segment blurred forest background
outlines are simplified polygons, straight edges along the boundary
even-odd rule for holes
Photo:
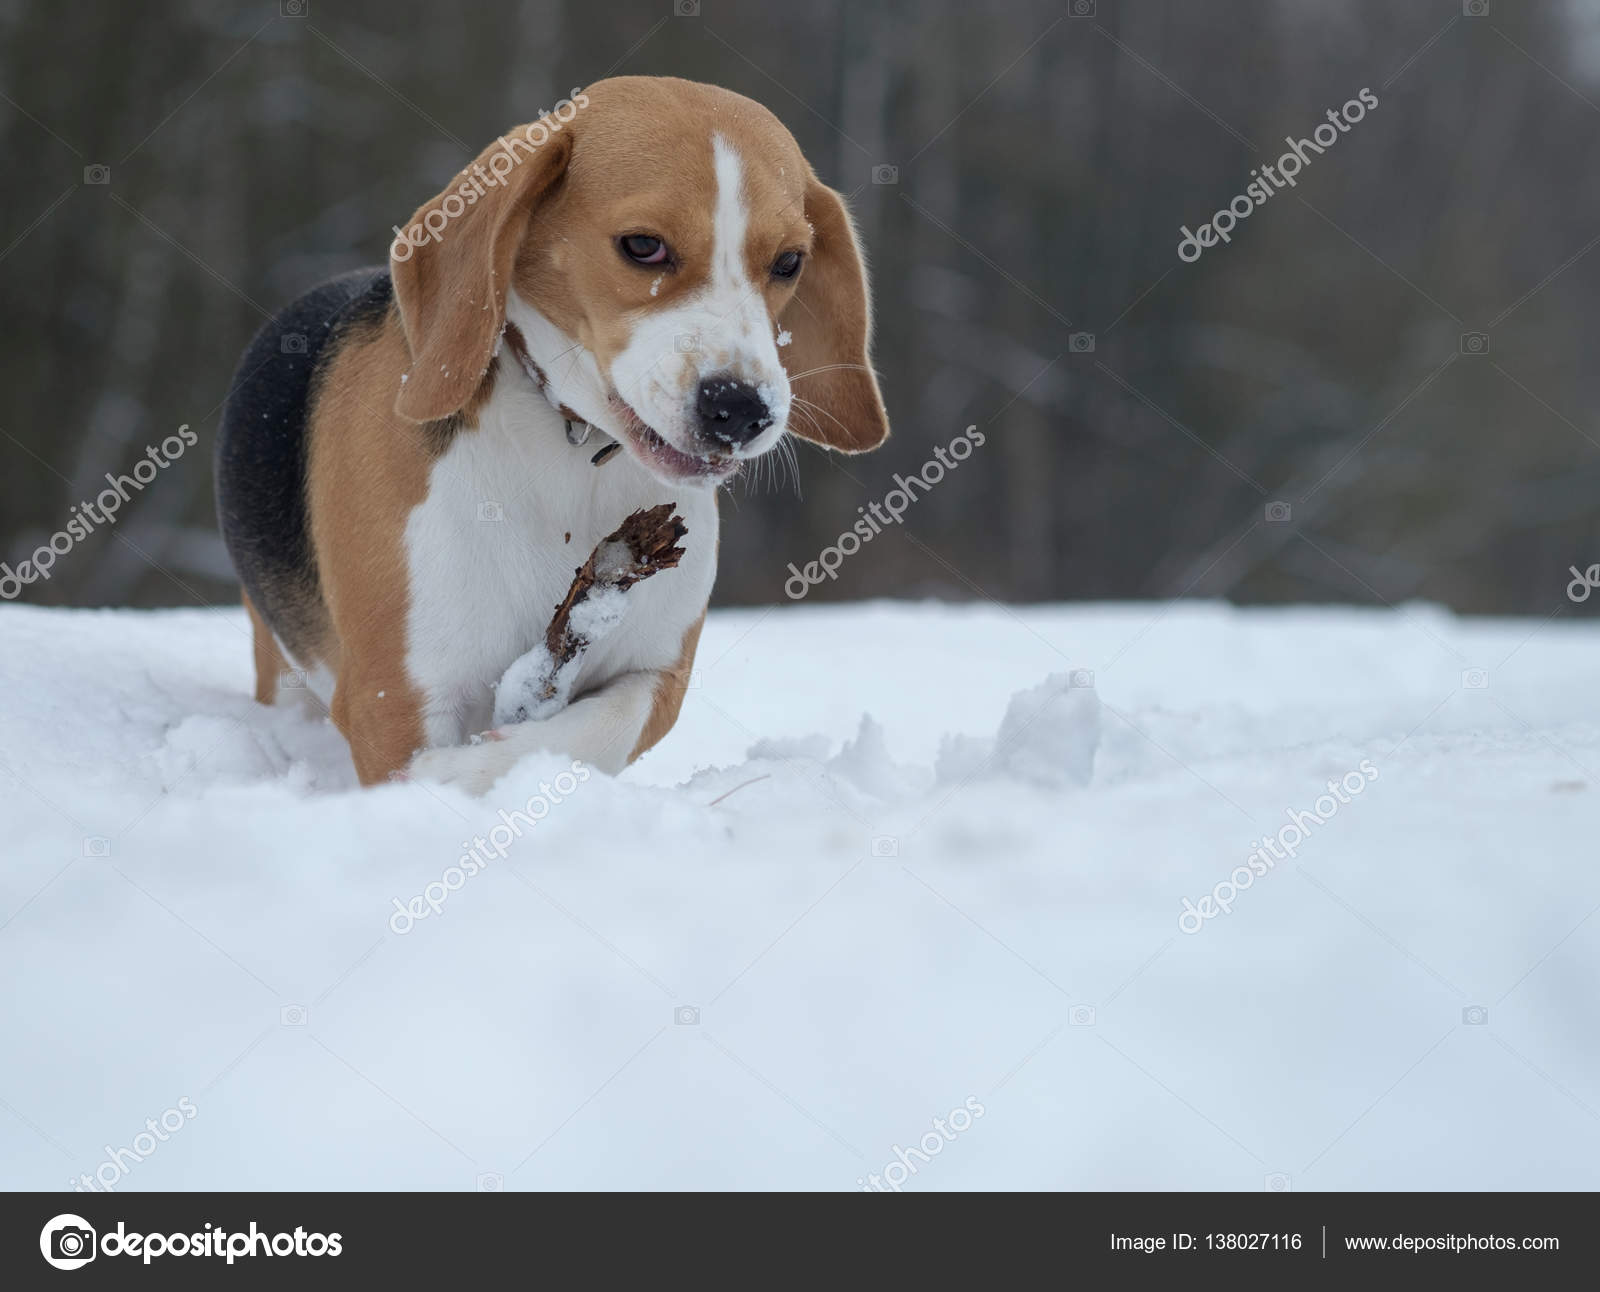
[[[384,258],[392,229],[494,136],[585,83],[613,74],[670,74],[719,83],[763,101],[789,126],[823,178],[850,196],[873,267],[880,370],[896,435],[882,453],[842,461],[802,450],[802,490],[736,487],[724,506],[720,602],[782,602],[788,562],[807,563],[893,482],[974,422],[989,442],[812,596],[1055,599],[1226,597],[1240,602],[1436,600],[1468,612],[1594,612],[1567,603],[1568,566],[1600,563],[1600,372],[1589,351],[1600,312],[1600,4],[1590,0],[990,0],[817,0],[792,6],[753,0],[225,0],[0,0],[0,304],[0,561],[20,562],[103,483],[188,422],[202,441],[22,598],[41,604],[193,604],[237,595],[212,519],[210,441],[239,351],[267,314],[323,277]],[[1177,242],[1245,188],[1251,174],[1365,86],[1381,104],[1221,245],[1183,264]]]

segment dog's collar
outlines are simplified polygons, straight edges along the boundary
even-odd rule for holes
[[[503,335],[523,370],[564,418],[567,442],[575,447],[583,447],[595,428],[577,414],[551,396],[546,375],[529,353],[524,339],[516,325],[508,320],[505,324]],[[621,443],[601,433],[606,442],[591,458],[592,464],[598,467],[610,460],[621,447]]]

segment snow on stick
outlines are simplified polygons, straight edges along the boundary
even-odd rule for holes
[[[688,530],[671,502],[630,513],[618,529],[601,540],[585,563],[577,568],[568,592],[555,609],[543,642],[511,664],[498,685],[494,716],[495,726],[546,719],[565,707],[587,649],[612,631],[623,618],[626,589],[660,571],[675,567],[685,552],[678,544]]]

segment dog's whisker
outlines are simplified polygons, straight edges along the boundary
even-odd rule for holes
[[[849,428],[835,416],[819,406],[798,396],[792,396],[793,404],[810,409],[827,417],[849,437],[851,433]]]
[[[818,426],[814,415],[808,409],[802,408],[796,404],[791,406],[791,416],[795,418],[809,431],[815,434],[818,430]]]
[[[870,371],[865,365],[840,363],[820,366],[797,374],[789,374],[788,380],[792,383],[813,375],[839,370]]]
[[[787,469],[792,477],[796,498],[803,503],[803,497],[798,456],[797,452],[791,437],[786,435],[779,440],[779,448],[782,454]]]

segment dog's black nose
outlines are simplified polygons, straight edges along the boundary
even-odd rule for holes
[[[711,442],[731,448],[736,448],[750,442],[771,426],[773,420],[770,409],[755,387],[745,382],[720,377],[701,381],[697,396],[697,411],[701,422],[702,434]]]

